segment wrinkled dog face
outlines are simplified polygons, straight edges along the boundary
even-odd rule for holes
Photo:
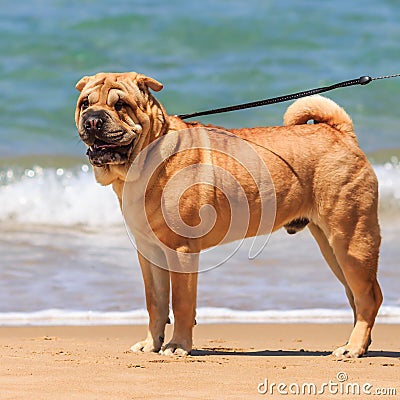
[[[130,158],[131,154],[143,131],[143,124],[146,124],[145,112],[147,86],[156,91],[161,90],[162,85],[153,79],[134,72],[117,74],[111,73],[102,73],[92,76],[83,78],[77,83],[76,88],[81,91],[78,101],[75,115],[76,123],[80,137],[88,147],[87,154],[93,166],[103,166],[109,164],[125,164]]]

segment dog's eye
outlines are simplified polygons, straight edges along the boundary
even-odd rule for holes
[[[83,100],[83,101],[81,105],[81,109],[84,110],[88,108],[89,107],[89,103],[88,99],[87,99]]]
[[[120,100],[116,102],[114,106],[115,110],[118,111],[122,110],[123,106],[124,108],[125,103],[122,101]]]

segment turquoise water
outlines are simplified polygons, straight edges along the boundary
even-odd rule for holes
[[[396,1],[348,1],[323,2],[305,1],[209,1],[187,3],[183,1],[120,1],[115,5],[105,1],[77,1],[23,0],[10,7],[3,6],[0,27],[1,72],[0,81],[2,97],[0,115],[2,123],[0,155],[41,154],[68,154],[81,157],[83,147],[78,143],[73,120],[74,105],[77,95],[74,85],[81,76],[101,71],[138,71],[154,77],[164,83],[165,88],[158,96],[170,113],[177,114],[279,95],[367,75],[374,77],[399,72],[400,8]],[[354,119],[361,144],[366,151],[400,147],[397,132],[397,101],[400,85],[399,79],[374,82],[367,86],[336,90],[329,95],[347,109]],[[281,116],[287,104],[207,118],[203,120],[229,126],[249,126],[281,123]]]
[[[123,229],[117,203],[111,191],[96,185],[84,155],[85,149],[78,137],[74,122],[75,103],[78,95],[74,85],[83,76],[102,71],[136,71],[154,77],[165,85],[157,97],[171,114],[180,114],[272,97],[368,75],[375,77],[400,72],[400,7],[396,1],[337,1],[333,2],[256,0],[242,1],[205,0],[201,2],[166,1],[77,1],[23,0],[11,5],[1,2],[0,33],[0,203],[0,248],[3,254],[1,268],[0,312],[30,312],[55,308],[66,310],[134,310],[143,308],[143,297],[137,261]],[[292,239],[282,235],[285,245],[272,246],[259,263],[266,265],[273,264],[276,269],[247,268],[244,276],[238,266],[246,261],[244,256],[239,256],[236,272],[223,286],[215,287],[214,274],[205,279],[200,291],[199,305],[205,307],[247,310],[310,309],[321,307],[331,310],[346,309],[343,293],[323,264],[317,250],[307,236]],[[384,236],[381,265],[387,307],[400,307],[400,300],[395,283],[399,280],[397,239],[400,211],[400,169],[398,159],[400,148],[398,105],[400,78],[375,81],[368,85],[335,90],[326,95],[345,107],[353,119],[360,144],[374,163],[380,182],[382,225]],[[289,103],[201,118],[202,122],[231,127],[281,124],[282,116]],[[296,256],[287,256],[295,243],[304,250],[296,268],[307,270],[312,265],[323,273],[300,289],[295,283],[300,278],[288,267]],[[110,253],[93,243],[107,243],[107,231],[120,228],[121,243],[112,243]],[[112,273],[113,285],[107,284]],[[316,290],[316,295],[303,296]],[[248,297],[250,287],[254,297]]]

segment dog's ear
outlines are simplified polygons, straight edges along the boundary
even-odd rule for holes
[[[144,86],[153,90],[154,91],[158,92],[159,91],[163,88],[163,84],[152,78],[142,74],[138,74],[136,78],[137,83],[138,85],[143,87]]]
[[[76,84],[76,89],[81,92],[86,85],[89,81],[91,77],[89,76],[85,76],[79,80]]]

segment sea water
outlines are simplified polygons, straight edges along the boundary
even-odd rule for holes
[[[83,76],[102,71],[137,71],[151,76],[164,83],[164,89],[156,95],[170,114],[180,114],[272,97],[368,75],[373,77],[399,72],[400,9],[394,0],[317,3],[310,1],[206,1],[189,3],[181,1],[119,1],[116,6],[106,1],[23,0],[10,7],[3,5],[0,20],[0,89],[0,325],[49,324],[146,323],[143,285],[135,249],[126,231],[117,200],[111,189],[102,187],[96,183],[74,124],[75,105],[78,94],[73,85]],[[352,317],[343,289],[325,263],[309,233],[305,230],[292,237],[282,230],[273,234],[263,252],[253,260],[249,259],[249,243],[245,242],[225,264],[199,275],[198,322],[237,322],[350,321]],[[379,274],[385,299],[378,319],[383,322],[400,322],[399,271],[400,195],[400,145],[398,107],[399,79],[373,81],[369,85],[336,90],[326,95],[344,107],[352,117],[360,144],[373,164],[379,183],[382,241]],[[202,122],[231,127],[281,125],[283,112],[290,103],[201,118]],[[208,263],[206,253],[200,262]]]

